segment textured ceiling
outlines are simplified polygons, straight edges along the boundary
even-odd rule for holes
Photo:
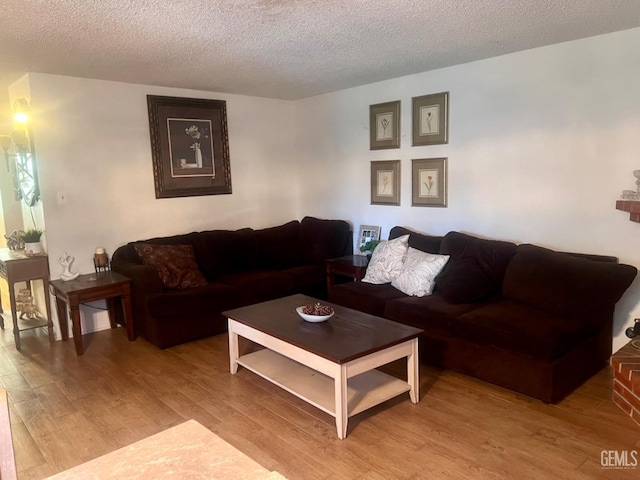
[[[2,26],[0,30],[0,102],[7,103],[6,87],[27,72],[36,72],[288,99],[297,99],[410,74],[594,35],[640,26],[640,1],[634,0],[300,0],[4,0],[1,10]]]

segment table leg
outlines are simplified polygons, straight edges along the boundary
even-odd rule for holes
[[[124,315],[128,338],[129,341],[133,341],[136,340],[137,336],[135,328],[132,309],[132,305],[130,293],[124,293],[121,298],[123,311]]]
[[[348,395],[347,376],[346,365],[340,365],[335,380],[335,411],[337,434],[338,438],[342,439],[346,438],[348,418]]]
[[[84,351],[82,337],[80,317],[79,305],[70,305],[71,316],[72,322],[72,328],[76,353],[78,355],[83,355]]]
[[[409,392],[412,403],[418,403],[420,398],[419,395],[419,363],[418,340],[417,338],[412,341],[411,350],[411,354],[407,358],[407,365],[408,383],[410,387],[410,391]]]
[[[236,374],[238,370],[238,365],[237,361],[239,357],[238,335],[233,331],[232,321],[229,321],[228,330],[229,351],[230,365],[230,370],[231,374]]]
[[[20,337],[20,333],[18,325],[18,318],[16,302],[15,293],[15,284],[11,283],[8,283],[9,287],[10,304],[11,308],[13,325],[13,333],[15,341],[16,349],[19,350],[21,349]]]
[[[117,328],[117,324],[115,315],[116,315],[115,311],[116,305],[116,299],[113,297],[111,297],[106,299],[108,314],[110,324],[111,328]],[[125,318],[125,323],[127,323],[126,320]]]
[[[51,312],[51,306],[49,292],[49,282],[47,278],[42,278],[43,282],[45,295],[45,304],[47,319],[47,326],[50,344],[55,341],[54,329],[52,317]]]
[[[330,266],[326,266],[326,279],[327,289],[329,292],[334,285],[334,277]]]
[[[60,331],[62,340],[69,340],[68,326],[68,322],[67,305],[64,300],[56,296],[56,301],[57,313]]]

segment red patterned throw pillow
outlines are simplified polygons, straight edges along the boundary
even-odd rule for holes
[[[203,286],[208,283],[200,271],[196,262],[194,252],[191,245],[169,245],[137,244],[135,247],[136,251],[145,264],[153,266],[156,268],[163,284],[166,288],[181,289]]]

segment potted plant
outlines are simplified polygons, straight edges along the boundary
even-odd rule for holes
[[[25,244],[25,254],[30,255],[38,255],[42,254],[41,237],[44,231],[33,227],[33,229],[26,230],[22,233],[21,238]]]
[[[375,240],[370,240],[365,243],[361,246],[360,247],[360,251],[370,257],[372,253],[375,249],[376,247],[379,243],[379,241]]]

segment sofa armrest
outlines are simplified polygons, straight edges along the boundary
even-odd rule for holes
[[[163,292],[163,286],[159,275],[154,266],[131,263],[120,263],[116,265],[112,265],[113,270],[126,276],[132,280],[132,288],[137,296],[141,297],[145,297],[150,294]]]

